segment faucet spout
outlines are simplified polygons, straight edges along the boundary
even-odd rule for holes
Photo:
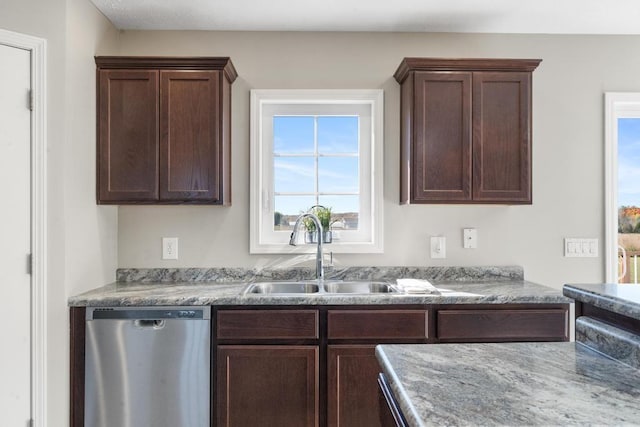
[[[317,243],[316,266],[316,278],[319,280],[324,280],[323,248],[323,229],[319,219],[317,216],[311,213],[304,213],[298,217],[294,225],[290,238],[289,244],[296,247],[296,242],[300,225],[306,217],[312,220],[316,228],[318,235]]]

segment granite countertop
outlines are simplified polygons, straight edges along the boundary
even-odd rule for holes
[[[569,303],[573,301],[562,296],[559,290],[520,280],[475,283],[445,282],[434,282],[435,286],[441,290],[441,295],[405,294],[378,294],[372,295],[324,294],[276,295],[241,295],[246,283],[186,282],[173,283],[159,282],[116,282],[70,298],[68,302],[70,306],[131,306],[154,305],[340,305],[363,304],[465,304],[548,303]]]
[[[577,301],[592,305],[615,313],[635,319],[640,320],[640,286],[636,285],[626,284],[568,284],[563,287],[563,294]]]
[[[563,289],[564,294],[573,298],[578,302],[594,306],[606,311],[601,313],[595,313],[591,310],[576,310],[585,314],[576,319],[576,340],[596,350],[630,366],[640,369],[640,314],[640,286],[631,284],[593,284],[591,285],[565,285]],[[607,310],[624,317],[620,319],[612,319],[607,315],[603,315]]]
[[[376,354],[399,406],[410,426],[441,425],[622,425],[639,424],[640,417],[640,371],[604,356],[579,343],[557,343],[444,344],[434,345],[381,345],[376,348]]]
[[[559,290],[525,281],[523,268],[516,266],[448,267],[330,267],[325,270],[327,280],[368,280],[395,283],[396,278],[412,278],[429,280],[441,291],[441,295],[417,294],[330,294],[326,293],[287,295],[242,294],[247,283],[266,281],[296,281],[312,279],[315,275],[315,269],[303,267],[274,269],[209,268],[205,269],[118,269],[116,282],[70,298],[68,302],[70,306],[120,306],[171,305],[337,305],[370,304],[467,304],[485,303],[494,304],[519,303],[572,303],[571,299],[564,297]]]

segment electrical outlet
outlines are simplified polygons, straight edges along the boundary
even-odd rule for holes
[[[464,228],[463,231],[463,247],[466,249],[473,249],[477,248],[478,240],[477,229],[473,228]]]
[[[432,259],[442,259],[446,258],[446,238],[443,236],[432,236],[430,240],[430,255]]]
[[[170,237],[163,237],[162,240],[162,260],[178,260],[178,238],[176,237],[168,238]]]

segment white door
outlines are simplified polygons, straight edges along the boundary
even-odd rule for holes
[[[29,93],[31,77],[31,51],[0,45],[0,201],[0,237],[3,241],[0,245],[0,282],[3,311],[0,328],[0,410],[1,424],[7,426],[26,427],[31,417],[31,279],[28,268],[28,256],[31,251],[31,147],[31,113],[29,107]]]
[[[611,283],[640,283],[640,92],[610,92],[605,94],[605,221],[606,243],[606,282]]]

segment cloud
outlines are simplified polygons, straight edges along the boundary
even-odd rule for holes
[[[302,164],[298,163],[292,163],[285,160],[280,159],[276,159],[274,162],[274,170],[277,174],[279,172],[286,176],[288,172],[288,175],[309,178],[315,178],[315,172],[314,168],[307,165]]]

